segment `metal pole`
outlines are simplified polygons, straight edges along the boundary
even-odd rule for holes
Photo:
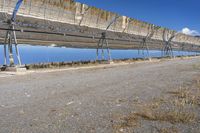
[[[9,31],[7,31],[5,40],[4,45],[4,64],[6,67],[7,63],[7,47],[6,49],[7,45],[6,47],[8,39]]]
[[[6,67],[7,63],[7,55],[6,57],[7,54],[6,49],[7,51],[6,46],[6,44],[4,44],[4,64]]]
[[[29,16],[31,14],[32,4],[32,0],[30,0],[30,3],[29,7],[30,5],[29,10]]]
[[[102,54],[101,52],[102,58],[102,60],[105,60],[104,53],[104,39],[101,39],[101,46]]]
[[[10,31],[10,33],[8,42],[9,56],[10,66],[14,66],[14,60],[13,55],[12,42],[12,35]]]
[[[7,1],[3,0],[3,6],[2,10],[4,13],[5,7],[5,2]]]
[[[99,58],[98,59],[99,56],[99,48],[101,40],[102,39],[100,39],[97,45],[96,56],[96,62]]]
[[[21,66],[22,64],[21,65],[21,60],[18,48],[17,44],[18,45],[16,37],[16,34],[14,29],[14,25],[12,26],[13,32],[14,41],[16,53],[19,65]]]
[[[107,49],[108,55],[108,56],[109,61],[113,61],[112,60],[109,48],[108,44],[108,40],[105,40]]]
[[[106,34],[108,30],[112,25],[114,23],[115,23],[120,16],[118,15],[116,15],[111,21],[106,28],[104,32],[101,33],[101,38],[100,38],[98,43],[97,46],[97,53],[98,55],[98,50],[99,44],[101,44],[101,48],[102,52],[101,55],[103,60],[105,60],[104,55],[104,45],[106,45],[106,48],[108,53],[109,63],[111,59],[111,57],[109,49],[107,40],[106,35],[108,34]]]

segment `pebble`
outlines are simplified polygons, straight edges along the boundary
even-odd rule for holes
[[[72,102],[69,102],[65,105],[70,105],[74,103],[74,101],[70,101]]]
[[[23,109],[19,111],[21,112],[19,112],[21,116],[22,115],[25,114],[24,110]]]
[[[30,96],[31,98],[31,95],[27,93],[24,94],[29,98]]]

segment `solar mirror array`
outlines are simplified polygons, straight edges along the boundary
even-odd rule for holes
[[[17,46],[18,44],[47,45],[55,44],[58,46],[72,47],[89,48],[97,48],[96,57],[97,60],[105,60],[104,55],[106,51],[109,56],[108,61],[112,60],[109,49],[137,49],[139,54],[141,50],[144,56],[144,51],[147,51],[148,58],[150,59],[149,50],[161,50],[163,56],[168,56],[173,57],[173,51],[176,50],[196,52],[200,52],[200,38],[182,34],[175,31],[131,18],[114,13],[106,11],[70,0],[0,0],[0,41],[4,46],[4,60],[5,65],[13,66],[14,63],[12,47],[15,46],[18,63],[21,65],[20,55]],[[10,64],[8,64],[7,57],[9,57]],[[8,48],[8,56],[6,52]],[[99,54],[102,57],[99,59]]]

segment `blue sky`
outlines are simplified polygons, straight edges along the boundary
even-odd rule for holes
[[[199,34],[200,30],[200,0],[75,0],[82,3],[83,3],[103,9],[114,12],[140,20],[152,23],[161,26],[167,27],[181,32],[182,28],[184,32],[188,34]]]

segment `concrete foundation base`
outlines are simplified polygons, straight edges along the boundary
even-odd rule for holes
[[[112,61],[108,61],[108,64],[113,64],[115,63],[111,60]]]
[[[13,67],[9,67],[3,66],[1,69],[1,71],[16,72],[25,72],[27,70],[26,67],[21,67],[17,66]]]
[[[113,64],[115,63],[111,60],[112,61],[104,60],[98,60],[100,61],[96,61],[100,64]]]

